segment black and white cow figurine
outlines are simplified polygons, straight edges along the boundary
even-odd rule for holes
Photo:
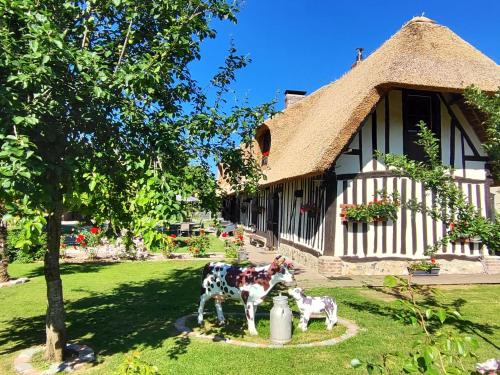
[[[300,312],[300,320],[299,327],[303,331],[307,331],[307,326],[311,316],[324,312],[326,316],[326,321],[325,321],[328,330],[332,330],[333,326],[337,323],[337,308],[336,299],[328,296],[318,297],[314,297],[306,296],[301,288],[295,288],[288,291],[291,296],[295,299]]]
[[[271,264],[260,267],[245,267],[243,268],[220,262],[207,264],[203,271],[200,301],[198,312],[198,323],[202,325],[203,319],[204,305],[210,298],[214,298],[218,321],[223,324],[225,320],[223,313],[221,302],[225,297],[240,300],[244,303],[248,325],[250,335],[257,335],[255,324],[255,315],[257,307],[274,286],[280,282],[287,283],[292,283],[295,281],[292,271],[294,266],[283,257],[277,256]]]

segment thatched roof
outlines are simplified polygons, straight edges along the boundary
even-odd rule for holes
[[[425,17],[415,17],[407,23],[393,36],[367,58],[358,64],[338,80],[321,88],[267,121],[257,130],[257,137],[266,129],[270,129],[272,140],[268,166],[264,171],[267,177],[263,184],[269,184],[297,177],[318,174],[328,169],[385,92],[394,87],[402,87],[450,92],[461,92],[472,83],[486,91],[495,91],[500,85],[500,66],[447,28]],[[258,145],[255,149],[258,155]]]

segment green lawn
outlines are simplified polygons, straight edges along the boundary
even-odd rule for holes
[[[210,248],[209,253],[213,253],[216,252],[223,253],[225,252],[224,245],[224,241],[214,235],[209,235],[210,243]],[[177,253],[187,253],[189,248],[188,241],[191,237],[177,237],[176,239],[178,243],[178,246],[175,251]]]
[[[85,373],[94,374],[112,374],[127,353],[135,349],[141,350],[143,359],[159,367],[162,374],[290,374],[359,374],[363,371],[349,369],[350,360],[355,357],[363,359],[378,359],[382,353],[395,350],[408,351],[418,331],[415,327],[404,325],[391,317],[395,305],[385,294],[361,288],[315,289],[313,294],[330,294],[338,299],[340,316],[356,321],[362,329],[357,336],[333,347],[315,348],[260,349],[236,347],[176,337],[172,325],[176,318],[196,310],[199,291],[200,271],[205,261],[165,261],[106,264],[66,264],[62,266],[69,336],[70,340],[86,343],[96,350],[100,363]],[[9,270],[14,277],[29,276],[33,278],[28,284],[0,289],[0,374],[13,374],[11,366],[13,359],[19,350],[42,343],[44,338],[45,289],[41,264],[20,265],[14,264]],[[456,306],[472,324],[473,330],[481,345],[477,353],[481,359],[498,357],[500,341],[498,319],[500,312],[499,296],[500,286],[474,286],[460,289],[445,289],[437,303]],[[227,304],[225,311],[243,311],[239,305]],[[207,303],[208,314],[214,314],[213,303]],[[260,311],[270,308],[267,304]]]

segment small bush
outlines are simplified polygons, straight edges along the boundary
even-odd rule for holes
[[[16,248],[16,244],[19,240],[21,236],[21,229],[16,227],[8,227],[7,244],[7,254],[10,262],[26,263],[30,263],[36,261],[43,260],[46,250],[47,242],[47,238],[45,233],[37,239],[37,243],[26,248]]]
[[[196,257],[204,257],[210,245],[210,241],[209,237],[205,234],[201,232],[199,236],[191,237],[189,240],[189,249],[188,249],[191,254]]]
[[[152,375],[159,374],[158,367],[154,366],[147,363],[140,358],[140,352],[133,352],[125,357],[125,360],[115,373],[115,375]]]

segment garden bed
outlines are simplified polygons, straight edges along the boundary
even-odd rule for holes
[[[298,328],[299,316],[296,315],[292,323],[292,339],[289,343],[282,345],[273,344],[270,340],[270,322],[268,313],[257,313],[256,325],[258,336],[253,336],[248,333],[247,328],[247,321],[243,313],[227,313],[225,315],[226,321],[224,325],[219,325],[215,316],[209,316],[205,317],[204,324],[200,327],[197,322],[197,315],[195,314],[185,316],[177,320],[176,325],[177,330],[184,333],[198,338],[240,346],[259,347],[267,347],[271,348],[280,347],[317,346],[333,345],[345,340],[355,335],[359,328],[352,322],[341,318],[331,331],[327,330],[325,324],[325,318],[312,319],[309,323],[307,332],[303,332]]]

